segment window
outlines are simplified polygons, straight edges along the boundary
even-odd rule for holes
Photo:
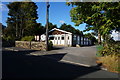
[[[55,40],[57,40],[57,37],[55,37]]]
[[[83,37],[81,37],[81,40],[83,40]]]
[[[69,41],[69,37],[68,35],[68,39]]]
[[[73,40],[76,40],[76,35],[74,35]]]
[[[50,37],[50,40],[54,40],[54,37]]]
[[[60,37],[58,37],[58,40],[60,40]]]
[[[64,40],[64,36],[62,36],[62,40]]]

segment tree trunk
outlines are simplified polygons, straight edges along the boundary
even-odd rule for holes
[[[16,38],[18,38],[18,30],[17,21],[16,24]]]
[[[98,32],[98,44],[101,44],[101,35],[99,29]]]
[[[20,38],[22,38],[22,30],[23,22],[21,17],[21,19],[20,30]]]
[[[21,32],[22,28],[22,25],[20,23],[20,27],[19,38],[21,38],[21,34],[22,30]]]
[[[24,29],[22,29],[22,38],[24,35]]]
[[[18,38],[18,27],[17,16],[16,19],[16,38]]]

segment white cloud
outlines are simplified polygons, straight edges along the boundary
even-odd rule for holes
[[[59,23],[63,23],[62,24],[66,22],[62,20],[60,20]]]
[[[118,32],[113,31],[111,35],[112,36],[114,40],[120,40],[120,33]]]

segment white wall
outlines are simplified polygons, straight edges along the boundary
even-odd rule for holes
[[[49,35],[49,37],[53,37],[52,36],[55,38],[52,40],[51,40],[54,46],[55,45],[62,45],[69,46],[67,45],[71,46],[72,44],[72,35],[70,34],[60,34],[62,35]],[[64,39],[61,38],[64,37]],[[68,38],[69,36],[69,40]]]
[[[61,35],[49,35],[49,37],[53,36],[54,38],[53,40],[51,40],[53,42],[53,45],[64,45],[64,46],[72,46],[73,43],[72,38],[76,39],[74,41],[75,42],[74,45],[76,45],[76,44],[81,44],[81,45],[89,45],[90,44],[91,45],[91,40],[88,40],[88,38],[83,38],[82,35],[81,38],[80,38],[80,36],[76,36],[76,35],[75,36],[76,36],[76,38],[74,38],[74,36],[71,35],[71,34],[61,34]],[[62,40],[62,37],[64,37],[64,40]],[[81,42],[80,42],[80,39],[81,39]],[[83,42],[83,41],[85,41]],[[69,38],[68,38],[69,37]],[[84,39],[84,40],[83,40]],[[89,44],[88,43],[89,43]]]

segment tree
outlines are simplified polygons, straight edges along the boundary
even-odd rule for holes
[[[8,27],[12,27],[12,31],[13,29],[15,31],[14,35],[15,33],[15,37],[20,38],[26,35],[32,35],[32,33],[34,31],[29,29],[32,29],[37,25],[36,20],[38,18],[37,15],[37,8],[38,8],[36,4],[33,2],[11,2],[13,3],[9,3],[7,6],[9,10],[8,14],[9,16],[7,20],[7,25]],[[31,33],[29,34],[24,34],[26,33]],[[28,28],[29,30],[27,30]],[[31,32],[29,31],[33,31]],[[26,31],[28,32],[25,32]]]
[[[57,25],[55,25],[50,22],[49,21],[49,25],[48,29],[50,30],[54,28],[57,28]]]
[[[81,2],[83,3],[79,2],[74,2],[72,3],[68,3],[69,6],[71,4],[76,6],[72,8],[70,12],[72,14],[70,14],[72,21],[73,22],[74,22],[76,26],[77,26],[83,23],[83,22],[89,24],[86,27],[86,31],[90,30],[94,30],[94,31],[98,32],[98,43],[101,43],[101,35],[105,38],[106,35],[110,33],[111,30],[115,29],[117,30],[119,26],[118,26],[120,23],[120,18],[116,16],[120,15],[120,9],[119,11],[120,5],[120,3],[114,2],[115,3],[111,2],[112,3],[107,2],[101,3],[103,2],[87,2],[89,3]],[[105,13],[102,13],[103,12]]]
[[[45,33],[45,29],[44,25],[43,27],[41,23],[37,23],[37,25],[38,26],[34,27],[33,31],[34,29],[34,35],[40,35]]]
[[[83,35],[82,31],[81,31],[77,29],[76,29],[70,25],[68,25],[65,23],[61,25],[60,28],[60,29],[70,32],[74,34],[78,34]]]
[[[1,27],[2,31],[2,34],[4,34],[4,31],[6,27],[4,24],[3,26],[1,22],[2,28]]]
[[[6,37],[10,36],[11,37],[14,39],[15,37],[15,28],[11,27],[6,27],[3,31],[3,36]]]

